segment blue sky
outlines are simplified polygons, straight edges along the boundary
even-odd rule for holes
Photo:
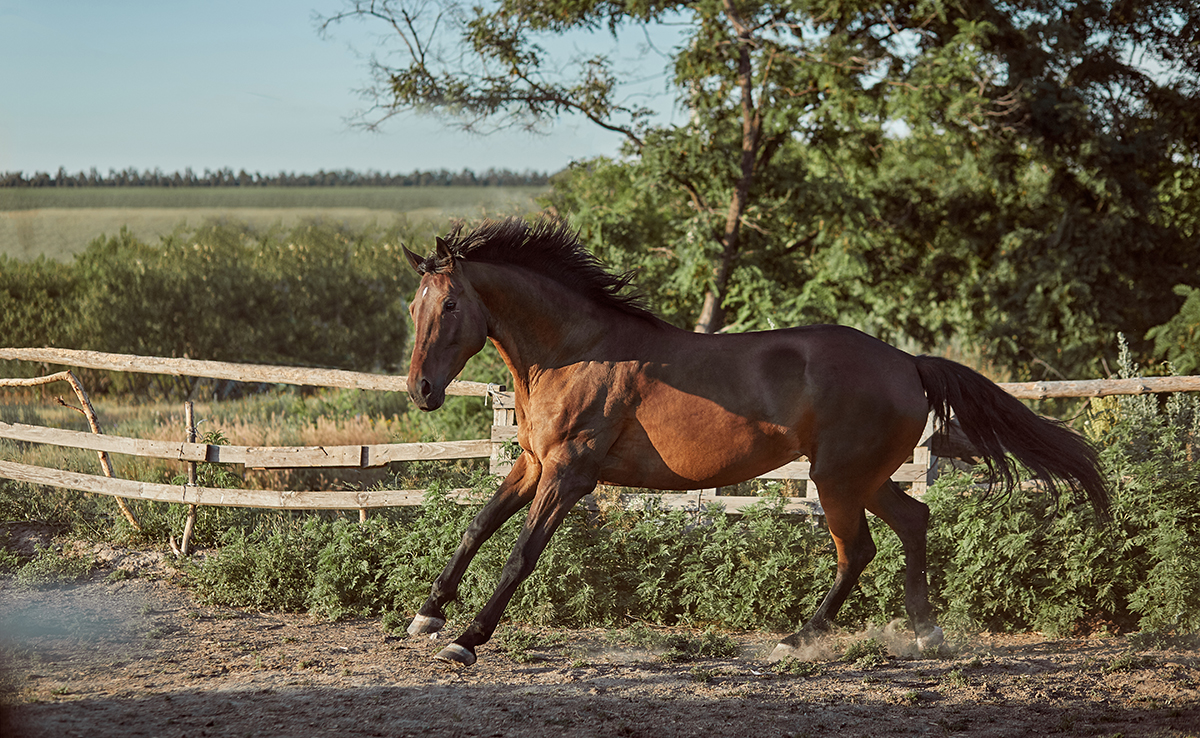
[[[266,173],[345,169],[406,172],[418,169],[502,169],[556,171],[575,159],[616,154],[620,139],[583,120],[561,120],[547,136],[510,131],[484,136],[456,132],[442,120],[417,115],[391,121],[380,134],[353,129],[346,119],[364,104],[354,91],[369,80],[364,60],[353,50],[370,51],[368,28],[355,23],[339,26],[331,38],[321,38],[314,25],[313,11],[330,14],[341,7],[337,0],[0,0],[0,171],[70,171],[122,169],[202,170],[226,167]],[[663,90],[660,76],[653,89]]]

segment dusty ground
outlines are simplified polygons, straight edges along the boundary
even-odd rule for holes
[[[764,659],[779,634],[732,634],[743,650],[735,657],[667,664],[660,655],[617,645],[604,631],[538,631],[534,646],[514,657],[492,643],[480,648],[480,662],[462,670],[431,661],[439,642],[387,634],[378,621],[324,622],[302,615],[267,614],[198,606],[154,559],[108,551],[109,566],[83,585],[35,591],[0,582],[0,736],[188,736],[653,736],[759,736],[1004,735],[1200,736],[1200,651],[1194,643],[1151,644],[1120,637],[1050,640],[1037,636],[974,636],[956,643],[938,659],[905,655],[907,639],[896,639],[893,657],[858,664],[835,659],[835,649],[864,635],[846,635],[790,672],[770,667]],[[136,577],[112,582],[115,568],[132,570]]]

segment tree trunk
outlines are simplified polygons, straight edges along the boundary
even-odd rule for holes
[[[742,133],[740,176],[730,202],[721,243],[722,248],[719,260],[714,268],[713,281],[706,293],[699,318],[693,330],[702,333],[716,333],[725,325],[725,304],[729,291],[729,285],[740,247],[740,227],[756,172],[755,167],[761,136],[761,118],[754,104],[753,89],[753,68],[751,55],[752,33],[742,20],[731,0],[725,0],[724,5],[727,16],[737,33],[739,55],[738,74],[741,91]]]

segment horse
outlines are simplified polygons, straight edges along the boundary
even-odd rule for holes
[[[801,630],[782,640],[769,658],[777,661],[832,626],[832,620],[876,551],[865,515],[869,510],[899,534],[905,556],[905,609],[922,651],[944,640],[929,603],[926,564],[927,505],[903,492],[890,478],[918,443],[931,410],[943,427],[954,413],[966,436],[1009,491],[1018,480],[1014,457],[1058,492],[1062,486],[1088,498],[1101,516],[1108,512],[1108,493],[1093,446],[1063,423],[1040,417],[974,370],[944,358],[911,355],[850,327],[819,325],[747,333],[701,334],[680,329],[655,316],[631,287],[632,275],[609,272],[562,219],[542,217],[530,222],[520,218],[486,221],[469,231],[460,223],[424,258],[404,248],[406,259],[421,279],[409,308],[415,332],[406,392],[419,409],[432,412],[444,403],[446,386],[490,339],[512,375],[520,452],[509,474],[465,530],[460,543],[408,627],[409,634],[437,634],[446,623],[445,605],[454,600],[463,574],[482,543],[512,516],[528,505],[525,522],[492,596],[458,638],[435,657],[461,666],[474,664],[479,646],[491,638],[507,604],[573,506],[600,484],[665,490],[694,490],[742,483],[805,455],[837,554],[836,574],[831,590]]]

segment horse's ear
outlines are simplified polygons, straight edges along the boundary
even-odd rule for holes
[[[440,237],[435,237],[435,254],[437,262],[437,269],[439,273],[448,272],[452,272],[454,265],[454,255],[450,249],[446,240]]]
[[[413,252],[406,247],[402,246],[406,259],[411,267],[419,274],[425,274],[426,270],[424,264],[424,259]]]

